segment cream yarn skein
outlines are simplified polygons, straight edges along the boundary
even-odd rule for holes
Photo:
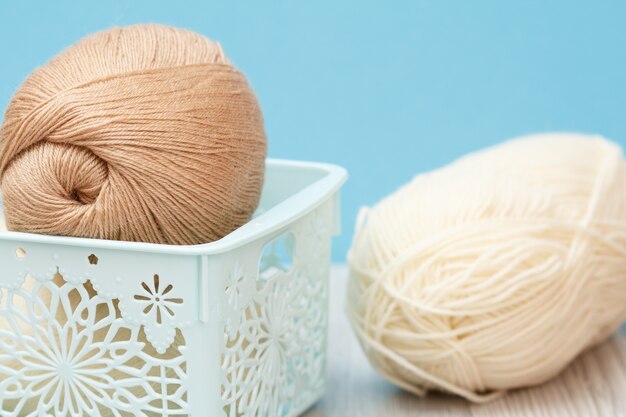
[[[7,226],[10,230],[57,235],[176,244],[199,244],[219,239],[249,220],[258,203],[263,182],[266,145],[262,116],[257,100],[243,74],[231,65],[218,44],[190,31],[158,25],[137,25],[96,33],[80,41],[34,72],[19,89],[8,107],[0,134],[0,174]]]
[[[442,169],[421,176],[361,214],[349,257],[351,273],[348,294],[348,312],[354,329],[371,363],[388,380],[419,395],[431,389],[454,393],[475,402],[488,401],[508,389],[538,384],[556,375],[583,350],[607,338],[626,318],[626,168],[620,147],[602,138],[571,134],[546,134],[520,138],[463,158]]]

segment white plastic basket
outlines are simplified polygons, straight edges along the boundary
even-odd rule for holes
[[[220,240],[206,245],[176,246],[47,236],[0,231],[0,416],[98,416],[288,417],[299,415],[322,396],[325,386],[328,281],[331,236],[338,232],[339,190],[347,175],[342,168],[324,164],[269,160],[260,208],[252,221]]]

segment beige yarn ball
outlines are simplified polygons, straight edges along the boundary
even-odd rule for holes
[[[83,39],[34,72],[19,89],[8,107],[0,135],[0,173],[6,222],[10,230],[57,235],[174,244],[199,244],[219,239],[249,220],[258,203],[263,182],[266,142],[261,111],[256,98],[242,73],[230,64],[219,45],[193,32],[157,25],[138,25],[108,30]]]
[[[581,351],[607,338],[626,319],[626,168],[620,147],[602,138],[570,134],[549,134],[520,138],[468,156],[440,170],[417,176],[413,181],[369,209],[363,209],[349,256],[351,272],[348,295],[348,310],[352,324],[371,363],[388,380],[419,395],[431,389],[454,393],[476,402],[488,400],[509,389],[542,383],[562,371]]]

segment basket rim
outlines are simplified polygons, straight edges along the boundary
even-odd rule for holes
[[[0,232],[0,242],[13,242],[58,245],[98,249],[155,253],[178,255],[211,255],[229,251],[266,235],[271,234],[310,212],[337,193],[348,178],[347,172],[344,168],[334,164],[294,160],[267,158],[266,163],[267,167],[314,170],[319,171],[322,175],[319,179],[301,189],[265,212],[219,240],[210,243],[191,245],[175,245],[69,237],[17,232]]]

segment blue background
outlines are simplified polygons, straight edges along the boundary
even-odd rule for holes
[[[366,1],[250,2],[66,1],[0,1],[0,108],[3,112],[13,92],[28,73],[68,45],[93,31],[138,22],[159,22],[192,29],[221,42],[228,56],[247,74],[263,105],[272,157],[325,161],[347,166],[352,176],[343,193],[343,234],[335,244],[334,259],[342,262],[349,246],[357,207],[375,202],[420,172],[436,168],[467,152],[525,133],[550,130],[597,132],[626,144],[626,2],[525,1],[521,2],[454,1],[378,2]]]

